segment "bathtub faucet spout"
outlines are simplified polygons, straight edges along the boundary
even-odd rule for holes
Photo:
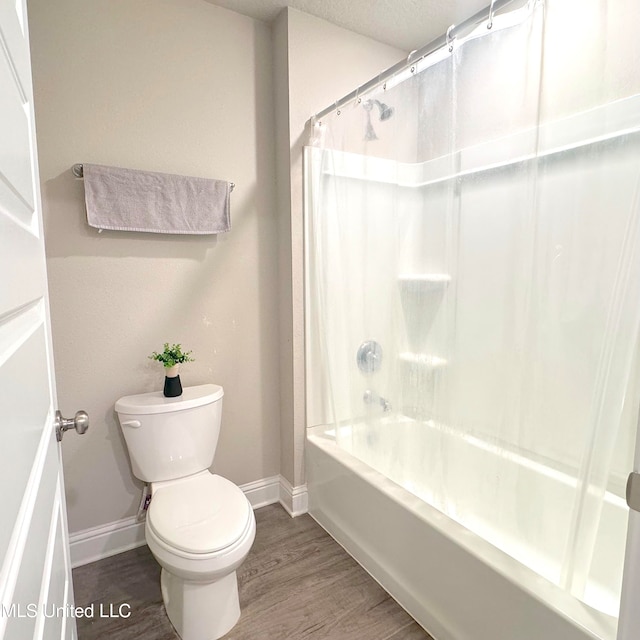
[[[383,411],[386,412],[390,411],[392,407],[389,401],[370,390],[366,390],[363,396],[363,401],[367,404],[377,404],[382,407]]]

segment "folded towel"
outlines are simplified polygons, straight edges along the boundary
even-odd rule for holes
[[[230,227],[230,183],[225,181],[143,171],[89,164],[83,164],[83,170],[88,225],[101,229],[179,234],[215,234],[228,231]]]

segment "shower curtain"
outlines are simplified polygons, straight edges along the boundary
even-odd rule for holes
[[[308,336],[307,397],[309,425],[332,425],[337,443],[466,527],[584,601],[609,600],[595,605],[616,616],[619,592],[604,597],[588,579],[593,564],[598,562],[595,544],[605,498],[620,501],[632,460],[638,401],[635,384],[640,303],[640,94],[640,7],[635,0],[532,0],[448,42],[442,49],[313,124],[312,147],[307,150]],[[364,372],[358,366],[357,349],[367,341],[376,341],[379,350],[365,358]],[[550,478],[560,489],[546,491]],[[616,534],[624,546],[624,529]]]

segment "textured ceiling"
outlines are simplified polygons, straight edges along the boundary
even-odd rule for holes
[[[264,21],[269,22],[286,6],[300,10],[350,30],[407,51],[418,49],[445,32],[449,25],[461,22],[489,4],[488,0],[207,0],[214,4]]]

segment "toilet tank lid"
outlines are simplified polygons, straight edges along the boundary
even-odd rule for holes
[[[176,412],[216,402],[223,397],[224,393],[222,386],[212,384],[206,384],[197,386],[185,387],[181,396],[170,398],[165,397],[162,391],[126,396],[119,399],[115,405],[116,412],[126,414],[152,414]]]

